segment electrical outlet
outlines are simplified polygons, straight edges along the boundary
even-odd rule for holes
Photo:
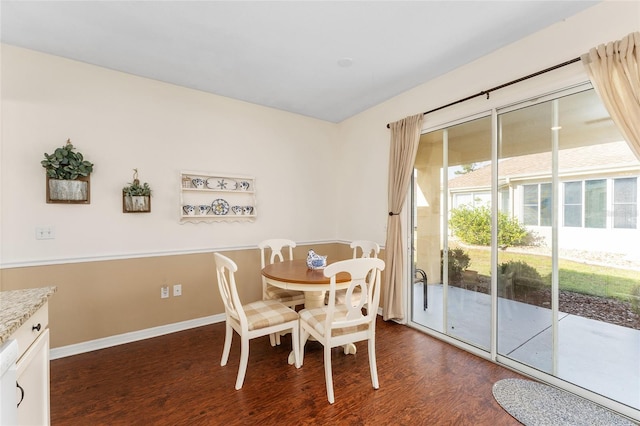
[[[175,284],[173,287],[173,295],[176,296],[181,296],[182,294],[182,285],[180,284]]]
[[[46,226],[42,227],[36,227],[36,239],[39,240],[51,239],[55,239],[55,229],[51,226]]]
[[[169,296],[169,286],[167,285],[163,285],[161,288],[161,298],[168,298]]]

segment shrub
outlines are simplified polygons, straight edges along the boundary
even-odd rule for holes
[[[474,209],[467,206],[462,206],[451,211],[451,217],[449,224],[456,237],[465,243],[477,245],[490,245],[491,241],[491,217],[490,210],[486,207],[482,206]]]
[[[539,272],[536,269],[525,262],[521,261],[515,261],[511,260],[511,261],[501,263],[497,266],[501,275],[512,275],[514,284],[529,287],[535,287],[533,288],[541,287],[545,284],[543,279]]]
[[[451,211],[451,217],[449,224],[455,235],[462,241],[468,244],[489,246],[491,243],[491,210],[486,206],[481,206],[474,208],[467,206],[462,206]],[[529,234],[527,230],[516,218],[512,218],[502,212],[498,212],[498,244],[502,247],[521,245],[525,243]]]
[[[448,256],[448,279],[450,283],[456,283],[461,281],[462,277],[462,272],[468,268],[470,264],[470,256],[460,248],[449,249]],[[443,277],[443,252],[441,249],[441,281]]]

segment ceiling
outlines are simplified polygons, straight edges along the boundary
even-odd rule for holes
[[[401,93],[592,6],[596,1],[228,1],[0,1],[1,42],[165,82],[337,123]]]

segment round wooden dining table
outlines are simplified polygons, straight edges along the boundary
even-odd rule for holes
[[[330,288],[330,278],[324,276],[324,270],[320,269],[311,270],[307,266],[305,258],[278,262],[266,266],[262,270],[262,274],[265,278],[267,283],[274,286],[285,289],[303,291],[305,296],[305,308],[310,308],[319,307],[324,305],[325,294]],[[336,289],[344,289],[348,288],[351,281],[350,275],[344,271],[336,275]],[[344,354],[356,354],[356,348],[352,342],[344,346]],[[289,355],[289,364],[294,364],[293,353]]]
[[[285,289],[303,291],[305,295],[305,308],[321,307],[324,303],[324,293],[330,289],[330,278],[324,276],[324,270],[320,269],[311,270],[307,266],[305,259],[297,259],[282,262],[278,262],[268,265],[262,270],[262,274],[265,278],[267,283],[274,286]],[[336,289],[347,289],[351,280],[349,273],[342,272],[337,274],[336,279]]]

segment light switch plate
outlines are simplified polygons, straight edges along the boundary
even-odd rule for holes
[[[42,226],[40,227],[36,227],[36,239],[39,240],[51,239],[55,239],[55,231],[54,227],[50,226]]]

